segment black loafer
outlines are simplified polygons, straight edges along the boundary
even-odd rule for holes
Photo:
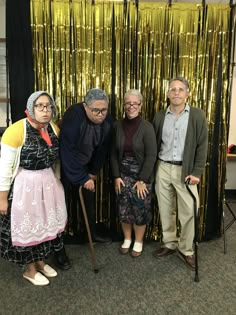
[[[69,259],[65,251],[65,248],[63,248],[63,249],[57,252],[55,252],[55,260],[56,266],[62,270],[69,270],[71,268],[71,264]]]

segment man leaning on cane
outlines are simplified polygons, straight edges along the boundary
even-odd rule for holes
[[[170,103],[166,111],[157,112],[154,118],[154,128],[156,133],[157,139],[158,159],[157,166],[155,190],[157,196],[162,226],[162,236],[163,246],[153,253],[155,258],[162,258],[174,253],[177,250],[179,256],[190,270],[195,270],[195,262],[193,249],[194,229],[194,209],[193,200],[186,188],[185,183],[188,179],[192,191],[198,200],[197,184],[198,184],[206,163],[208,142],[208,132],[207,123],[204,112],[201,109],[192,107],[186,102],[189,95],[189,82],[184,78],[178,77],[170,81],[167,95]],[[179,236],[177,239],[176,216],[176,207],[178,210],[178,217],[181,227]]]
[[[82,186],[85,205],[87,212],[88,220],[91,232],[92,240],[98,243],[107,243],[112,242],[110,238],[103,235],[99,235],[96,230],[94,199],[95,183],[96,175],[102,167],[110,150],[110,145],[112,126],[112,121],[111,117],[108,113],[108,105],[109,101],[106,94],[102,89],[94,88],[88,91],[82,103],[75,104],[69,107],[65,113],[62,120],[60,136],[60,152],[62,171],[62,176],[63,184],[76,188]],[[56,257],[58,266],[62,265],[66,254],[65,253]]]

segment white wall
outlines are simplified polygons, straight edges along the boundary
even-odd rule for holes
[[[236,68],[234,65],[233,80],[232,94],[231,103],[230,122],[229,137],[228,142],[229,146],[230,144],[234,144],[236,145],[236,107]],[[235,61],[234,61],[236,64],[236,51],[235,54]]]
[[[0,38],[5,38],[5,0],[0,0]]]
[[[232,94],[231,103],[230,124],[229,132],[228,145],[232,144],[236,145],[236,94],[236,67],[234,67],[233,82]],[[226,184],[226,189],[236,189],[236,175],[235,177],[236,171],[236,158],[230,158],[228,157],[227,165]],[[236,55],[235,57],[235,62],[236,60]]]

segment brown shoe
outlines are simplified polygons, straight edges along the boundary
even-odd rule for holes
[[[143,253],[141,252],[143,251],[139,252],[132,250],[131,252],[131,256],[134,258],[138,257]]]
[[[195,256],[193,255],[186,256],[183,254],[178,250],[178,254],[181,259],[182,260],[183,260],[186,265],[190,270],[195,271],[196,268],[195,263]]]
[[[176,252],[176,250],[173,250],[166,247],[162,247],[160,248],[156,251],[153,254],[154,257],[156,258],[160,258],[168,256]]]
[[[124,255],[129,253],[129,248],[122,248],[120,245],[119,250],[120,254]]]

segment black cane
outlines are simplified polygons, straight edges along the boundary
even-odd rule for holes
[[[92,259],[94,270],[95,273],[98,273],[99,269],[98,271],[96,260],[94,249],[93,241],[92,240],[91,233],[88,221],[86,208],[85,205],[82,190],[82,188],[84,187],[80,186],[79,191],[79,195],[82,209],[85,222],[87,232],[89,241],[90,248]]]
[[[195,276],[194,280],[195,282],[199,282],[198,269],[198,220],[197,207],[197,203],[196,198],[189,186],[190,179],[188,179],[185,183],[187,189],[193,199],[194,205],[194,236],[195,254]]]

